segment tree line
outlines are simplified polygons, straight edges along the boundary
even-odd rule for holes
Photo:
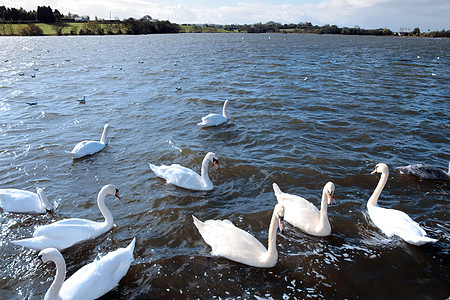
[[[390,36],[394,35],[424,37],[450,37],[450,30],[435,31],[429,32],[420,32],[419,27],[409,32],[394,32],[387,28],[369,29],[363,29],[357,26],[351,28],[345,27],[341,28],[335,25],[331,25],[327,24],[323,26],[314,25],[309,22],[301,22],[297,24],[283,24],[271,21],[264,24],[262,23],[239,25],[207,25],[199,26],[195,24],[191,25],[192,32],[217,32],[217,29],[233,32],[260,33],[268,33],[272,32],[283,33],[302,33],[325,34],[358,35]],[[30,24],[21,28],[18,34],[23,35],[43,35],[44,33],[39,27],[32,23],[44,23],[51,24],[56,34],[61,35],[70,22],[76,22],[78,15],[69,13],[66,15],[61,14],[57,9],[53,10],[50,6],[38,6],[37,10],[27,11],[22,8],[17,9],[0,6],[0,35],[14,35],[16,34],[10,25],[14,23]],[[129,18],[121,21],[117,20],[112,21],[100,20],[90,21],[88,17],[87,20],[83,20],[84,24],[81,29],[72,26],[69,30],[65,30],[66,34],[93,34],[98,35],[109,34],[142,34],[165,33],[177,33],[182,32],[181,26],[169,21],[161,21],[152,19],[148,14],[140,19]]]
[[[226,30],[233,30],[241,32],[254,33],[268,33],[272,32],[291,33],[331,34],[352,35],[364,35],[387,36],[391,36],[395,35],[400,36],[435,37],[450,37],[450,30],[435,31],[423,33],[421,33],[419,28],[416,28],[410,32],[394,32],[387,28],[369,29],[363,29],[358,26],[351,28],[345,27],[341,28],[335,25],[331,25],[327,24],[323,26],[314,25],[309,22],[301,22],[297,24],[283,24],[272,21],[264,24],[260,23],[249,25],[215,25],[218,27],[223,28]],[[213,25],[205,25],[208,26],[215,26]]]

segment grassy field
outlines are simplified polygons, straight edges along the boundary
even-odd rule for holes
[[[0,35],[19,35],[22,28],[29,25],[27,24],[0,24]],[[64,23],[62,27],[62,35],[71,34],[71,31],[73,31],[73,34],[78,34],[83,27],[85,23]],[[35,23],[35,25],[42,29],[44,35],[57,35],[57,30],[55,25],[53,25],[42,23]]]
[[[53,25],[42,23],[35,23],[35,25],[42,29],[44,35],[58,35],[57,29],[61,29],[61,34],[64,35],[72,35],[70,34],[78,35],[81,29],[86,30],[86,23],[64,23],[60,25]],[[187,33],[228,33],[233,31],[227,31],[221,28],[208,27],[204,26],[182,25],[180,32]],[[2,23],[4,24],[0,24],[0,35],[20,35],[21,28],[25,26],[28,26],[28,24],[6,24]],[[103,28],[105,33],[110,31],[114,33],[118,33],[119,24],[100,24],[101,28]]]

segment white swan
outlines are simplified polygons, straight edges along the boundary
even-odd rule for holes
[[[438,240],[427,237],[425,231],[420,227],[418,223],[414,221],[405,213],[399,210],[383,208],[378,206],[377,201],[381,192],[383,189],[387,181],[389,173],[388,166],[382,162],[376,165],[375,170],[370,174],[381,173],[381,176],[377,186],[367,203],[368,213],[372,221],[383,233],[389,237],[394,235],[398,236],[408,243],[416,245],[421,245],[430,242],[435,242]]]
[[[109,129],[109,125],[105,123],[103,132],[100,141],[96,141],[86,140],[80,142],[75,146],[71,152],[68,152],[72,157],[74,159],[83,157],[89,155],[91,155],[100,151],[105,148],[105,147],[108,142],[107,138],[107,134]]]
[[[266,249],[257,239],[247,232],[234,226],[229,220],[209,220],[202,222],[193,216],[194,223],[206,243],[211,246],[212,250],[211,254],[214,256],[221,256],[234,261],[256,267],[269,268],[275,266],[278,258],[276,243],[277,228],[279,227],[281,231],[285,228],[283,223],[284,213],[284,206],[277,204],[274,209],[269,227],[268,240],[268,248]]]
[[[56,266],[56,277],[45,295],[44,300],[84,299],[82,300],[97,299],[108,292],[118,285],[120,280],[125,276],[129,269],[130,265],[134,260],[133,253],[135,246],[135,237],[130,244],[125,248],[120,248],[107,254],[99,259],[82,267],[65,281],[66,269],[65,260],[59,251],[54,248],[46,248],[39,253],[39,258],[43,264],[52,260]]]
[[[328,236],[331,232],[331,228],[327,214],[327,204],[331,204],[335,188],[333,182],[329,182],[323,187],[321,206],[320,212],[312,203],[301,197],[294,195],[282,192],[276,183],[273,183],[274,192],[279,204],[283,205],[285,208],[285,219],[287,222],[311,235],[318,236]]]
[[[203,127],[217,126],[222,124],[228,121],[228,117],[226,112],[226,108],[228,101],[227,99],[224,103],[223,107],[223,111],[222,115],[210,113],[210,114],[204,117],[202,117],[202,122],[196,124]]]
[[[417,177],[422,180],[450,180],[450,161],[447,173],[433,166],[425,164],[416,164],[398,167],[401,174],[408,174],[413,175]]]
[[[105,197],[108,195],[114,195],[120,199],[118,189],[113,185],[105,185],[100,191],[98,195],[97,202],[99,208],[105,219],[103,222],[97,222],[85,219],[73,218],[61,220],[47,225],[39,226],[35,231],[32,238],[12,241],[11,242],[17,245],[34,249],[39,250],[47,248],[55,248],[61,251],[75,244],[86,240],[93,239],[109,231],[113,226],[113,218],[111,213],[105,204]]]
[[[173,184],[186,189],[195,190],[199,190],[208,191],[213,189],[213,184],[209,178],[208,173],[208,165],[211,161],[215,166],[217,170],[219,162],[215,154],[210,152],[205,155],[202,163],[201,172],[201,176],[192,170],[182,166],[178,164],[173,164],[169,166],[164,165],[158,166],[148,163],[153,172],[159,177],[165,179],[168,183]]]
[[[0,206],[3,210],[8,212],[23,213],[33,212],[34,213],[53,213],[53,208],[46,196],[41,188],[38,188],[36,193],[31,192],[23,190],[15,189],[0,189]]]

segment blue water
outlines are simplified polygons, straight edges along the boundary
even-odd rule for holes
[[[412,163],[428,163],[447,171],[449,159],[450,105],[450,39],[263,34],[178,34],[180,35],[55,37],[1,37],[0,54],[0,188],[18,188],[32,191],[42,186],[49,199],[57,208],[53,217],[0,212],[0,299],[41,299],[52,282],[55,270],[52,263],[36,268],[38,252],[12,245],[9,240],[30,237],[36,226],[71,217],[102,220],[94,199],[103,185],[111,183],[119,188],[122,200],[107,198],[106,202],[114,217],[116,227],[105,235],[62,252],[68,267],[68,276],[97,257],[126,245],[136,236],[135,260],[118,287],[106,295],[103,299],[214,298],[303,299],[307,298],[444,299],[450,295],[449,222],[450,187],[444,181],[420,181],[415,177],[400,175],[395,167]],[[192,214],[201,219],[228,219],[266,244],[271,213],[276,202],[271,185],[276,181],[283,191],[301,196],[319,206],[322,187],[330,179],[336,186],[334,203],[328,210],[333,234],[324,238],[312,237],[291,226],[277,238],[279,258],[275,268],[259,269],[211,256],[210,250],[192,223]],[[418,247],[384,235],[370,222],[365,205],[380,177],[369,173],[379,161],[390,166],[390,176],[379,202],[380,206],[403,210],[439,242]],[[147,165],[178,163],[199,172],[203,156],[210,151],[216,152],[222,169],[209,172],[215,187],[212,192],[193,192],[167,185],[153,174]],[[82,139],[99,139],[104,123],[110,123],[110,143],[103,151],[90,157],[74,161],[65,153]],[[220,113],[227,98],[230,121],[225,127],[202,129],[196,125],[208,112]],[[80,104],[75,100],[85,95],[87,104]],[[25,102],[38,102],[34,107]]]

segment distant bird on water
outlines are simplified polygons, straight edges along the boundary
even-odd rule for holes
[[[37,105],[37,102],[27,102],[25,103],[31,106]]]
[[[398,167],[397,167],[401,174],[408,174],[413,175],[417,177],[422,180],[450,180],[450,161],[449,163],[449,169],[447,173],[442,170],[430,165],[424,164],[416,164]]]
[[[76,100],[80,103],[83,104],[87,103],[86,102],[86,97],[84,96],[81,98]]]
[[[228,121],[228,117],[226,112],[226,108],[228,101],[227,99],[224,103],[223,108],[222,115],[218,114],[212,113],[204,117],[202,117],[202,122],[196,124],[202,127],[204,127],[217,126],[227,122]]]

